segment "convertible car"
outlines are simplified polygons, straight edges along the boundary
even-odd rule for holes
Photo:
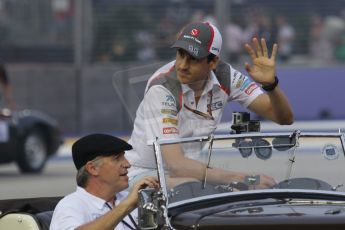
[[[160,184],[160,190],[154,190],[149,188],[141,190],[139,194],[138,215],[138,229],[266,229],[345,229],[345,190],[343,185],[345,181],[345,134],[340,132],[304,132],[299,130],[279,133],[266,133],[258,132],[260,124],[256,121],[246,121],[240,120],[233,126],[232,133],[186,138],[154,141],[154,146]],[[31,220],[36,223],[37,229],[41,229],[45,226],[49,226],[49,217],[59,198],[41,198],[25,200],[0,201],[0,209],[3,213],[0,219],[0,229],[28,229],[18,228]],[[172,150],[172,146],[185,149],[194,150],[186,156],[202,163],[205,167],[200,167],[201,181],[180,173],[187,170],[180,170],[179,176],[166,164],[165,157],[171,152],[164,152],[168,149]],[[218,168],[222,170],[242,173],[244,179],[227,181],[224,177],[215,182],[208,171],[211,168]],[[262,183],[265,178],[272,178],[273,183],[269,186]],[[171,177],[175,182],[181,179],[181,183],[171,183]],[[17,228],[6,228],[6,226],[14,226]]]
[[[296,131],[284,133],[259,133],[260,125],[258,121],[243,120],[240,113],[240,118],[233,126],[233,133],[229,134],[192,138],[184,138],[176,140],[159,140],[154,143],[161,189],[157,191],[150,189],[141,190],[139,210],[139,225],[143,229],[271,229],[345,229],[345,191],[344,186],[345,176],[345,135],[339,131],[334,133],[311,133]],[[173,146],[195,151],[187,152],[188,157],[203,163],[204,167],[200,169],[201,181],[192,180],[173,186],[169,182],[172,177],[176,180],[176,171],[173,167],[169,167],[164,159],[170,152]],[[209,168],[217,168],[227,171],[244,173],[246,179],[239,181],[227,181],[221,178],[216,181],[208,175]],[[263,185],[262,180],[269,177],[276,181],[272,186]],[[189,171],[180,168],[177,176],[188,179],[189,175],[181,175],[181,171]],[[232,121],[237,120],[235,115]]]
[[[38,111],[29,110],[13,111],[6,109],[0,109],[0,163],[16,162],[21,172],[26,173],[38,173],[42,171],[49,156],[54,154],[62,143],[62,137],[55,120],[49,116]]]

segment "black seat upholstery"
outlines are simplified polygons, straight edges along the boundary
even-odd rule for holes
[[[53,211],[46,211],[38,213],[35,215],[38,221],[41,228],[41,230],[49,230],[49,228],[51,221],[53,213]]]

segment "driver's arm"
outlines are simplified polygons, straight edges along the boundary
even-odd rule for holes
[[[180,145],[163,145],[162,150],[163,158],[167,166],[169,172],[169,176],[173,178],[175,177],[179,177],[183,180],[180,182],[184,182],[184,178],[195,178],[200,181],[203,181],[205,174],[204,174],[206,166],[207,165],[195,160],[185,157],[182,149]],[[207,168],[207,182],[214,184],[228,184],[231,182],[245,182],[245,177],[249,174],[216,168]],[[260,185],[256,186],[259,188],[265,188],[274,186],[276,184],[273,178],[269,177],[265,175],[260,175]]]
[[[272,85],[275,81],[276,69],[276,64],[275,62],[278,46],[274,43],[270,57],[269,54],[265,39],[263,37],[260,41],[256,38],[253,38],[252,42],[252,46],[246,43],[245,47],[252,60],[252,65],[247,64],[246,62],[245,67],[247,71],[253,80],[257,83],[264,86]],[[289,104],[288,100],[281,89],[280,90],[279,83],[276,87],[258,97],[249,105],[249,109],[254,112],[261,116],[271,120],[279,124],[284,125],[289,125],[293,123],[294,119],[292,110]]]
[[[204,174],[200,172],[205,172],[206,165],[202,163],[192,159],[185,157],[182,149],[180,145],[165,145],[161,147],[163,155],[164,160],[167,165],[170,177],[190,177],[195,178],[201,181],[204,179]],[[246,174],[238,172],[234,172],[221,169],[217,168],[208,168],[207,175],[207,180],[210,182],[219,184],[223,183],[229,183],[232,181],[243,181]]]
[[[286,97],[278,85],[274,90],[258,96],[248,107],[252,111],[261,116],[267,119],[269,119],[281,125],[288,125],[292,124],[294,119],[292,110]]]

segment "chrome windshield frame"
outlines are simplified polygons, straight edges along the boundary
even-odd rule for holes
[[[208,141],[210,137],[208,136],[203,136],[199,137],[178,138],[172,139],[157,139],[154,143],[154,150],[156,158],[157,164],[158,173],[159,181],[161,185],[163,194],[167,202],[167,206],[168,208],[177,206],[179,203],[182,204],[189,201],[182,202],[178,202],[172,206],[169,202],[168,190],[166,186],[166,181],[164,173],[163,161],[162,154],[160,146],[162,145],[171,144],[191,142],[199,142]],[[212,139],[215,140],[233,139],[240,138],[250,138],[263,137],[261,138],[270,137],[284,137],[293,135],[296,131],[291,132],[287,132],[267,133],[252,133],[230,134],[222,134],[214,135]],[[345,134],[340,132],[305,132],[299,131],[299,137],[330,137],[339,138],[342,146],[344,155],[345,155]],[[244,193],[257,193],[257,191],[247,191]],[[238,192],[234,192],[230,195],[238,195]],[[270,189],[266,192],[273,192]],[[199,200],[203,200],[204,198],[198,198]],[[344,192],[340,194],[345,196]],[[217,195],[216,197],[221,196],[223,195]],[[292,192],[294,190],[288,190]],[[311,190],[305,190],[309,192]],[[259,191],[262,192],[262,190]]]

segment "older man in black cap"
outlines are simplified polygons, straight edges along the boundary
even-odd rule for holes
[[[78,171],[77,176],[77,190],[73,193],[68,195],[61,200],[55,208],[50,228],[51,229],[65,230],[70,229],[90,229],[94,230],[103,229],[136,229],[136,224],[133,211],[137,207],[139,189],[147,187],[158,187],[158,183],[156,179],[152,177],[146,177],[136,183],[129,194],[125,190],[128,186],[128,181],[127,170],[131,166],[124,155],[126,150],[132,149],[132,146],[120,139],[106,134],[93,134],[84,137],[75,142],[72,147],[73,161]]]

